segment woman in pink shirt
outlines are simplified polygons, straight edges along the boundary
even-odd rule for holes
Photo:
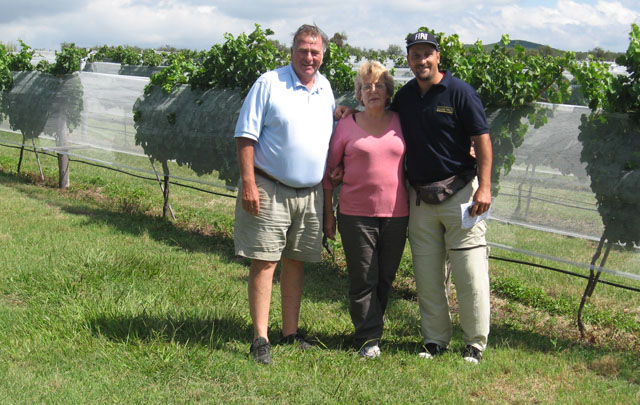
[[[365,109],[340,120],[330,143],[326,173],[323,182],[325,199],[324,206],[324,230],[327,237],[334,239],[336,231],[336,218],[333,211],[331,178],[343,168],[344,173],[340,190],[337,222],[346,258],[349,277],[349,310],[355,329],[355,341],[362,357],[375,358],[381,354],[379,346],[383,330],[383,317],[388,301],[389,294],[404,250],[409,211],[404,169],[405,145],[398,115],[387,109],[394,91],[394,79],[380,62],[366,62],[361,67],[355,81],[355,95]]]

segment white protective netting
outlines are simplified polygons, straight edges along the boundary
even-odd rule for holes
[[[546,110],[548,122],[540,128],[531,128],[526,135],[523,144],[514,151],[515,161],[509,173],[500,178],[500,190],[492,208],[492,217],[497,221],[572,236],[597,240],[601,237],[604,227],[596,206],[596,200],[590,186],[590,180],[585,169],[586,163],[581,162],[582,143],[578,140],[581,115],[591,113],[587,107],[563,105],[537,104]]]
[[[536,104],[534,108],[542,111],[548,121],[537,129],[530,125],[522,143],[511,152],[494,147],[494,151],[514,159],[510,171],[494,179],[499,190],[494,199],[488,237],[492,245],[542,259],[570,263],[587,271],[595,247],[606,230],[608,241],[619,242],[607,262],[605,272],[640,281],[640,256],[636,247],[640,225],[635,217],[640,205],[640,169],[634,166],[640,159],[640,138],[636,123],[623,116],[610,116],[589,120],[591,113],[586,107],[545,104]],[[143,91],[150,80],[145,77],[88,72],[84,71],[64,80],[38,77],[39,73],[16,74],[16,86],[3,96],[2,104],[5,116],[0,126],[0,143],[20,145],[23,141],[22,133],[32,131],[23,144],[31,148],[33,136],[37,147],[112,166],[153,174],[162,167],[152,167],[148,154],[155,158],[156,163],[166,160],[172,178],[234,189],[237,176],[233,130],[242,99],[241,92],[225,90],[194,91],[183,86],[169,96],[157,89],[145,96]],[[354,105],[349,95],[338,102]],[[615,255],[615,250],[626,244],[624,254]],[[38,125],[27,124],[29,115]],[[491,121],[499,114],[494,112],[489,115]]]
[[[536,103],[535,107],[542,110],[547,119],[546,123],[538,128],[530,127],[521,145],[513,151],[514,162],[510,171],[499,178],[499,190],[492,206],[489,239],[494,246],[535,256],[541,259],[552,259],[588,269],[591,257],[579,249],[590,240],[594,248],[602,237],[615,245],[603,271],[640,281],[640,261],[637,253],[640,239],[640,222],[637,215],[640,206],[640,134],[637,122],[622,114],[592,114],[587,107]],[[614,254],[623,251],[627,254]]]
[[[135,144],[135,131],[132,112],[134,103],[143,93],[145,87],[150,80],[144,77],[124,76],[84,72],[79,75],[84,90],[82,120],[81,125],[69,133],[69,141],[74,144],[83,145],[102,150],[136,155],[145,156],[143,149]]]

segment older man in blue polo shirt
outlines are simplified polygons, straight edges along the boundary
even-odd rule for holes
[[[333,128],[334,97],[329,81],[318,72],[329,39],[317,26],[303,25],[295,33],[291,50],[291,64],[264,74],[255,82],[244,102],[236,125],[235,134],[241,176],[239,196],[237,200],[234,237],[236,254],[251,259],[248,291],[250,312],[254,329],[254,336],[250,351],[256,362],[264,364],[271,364],[268,322],[273,276],[278,262],[282,263],[280,278],[283,320],[281,342],[296,343],[304,350],[312,346],[298,330],[298,324],[303,282],[304,262],[316,262],[321,260],[323,196],[321,185],[329,143]]]
[[[415,77],[396,93],[391,108],[399,113],[407,148],[406,157],[407,177],[410,183],[410,208],[409,235],[421,316],[421,329],[425,350],[420,356],[430,358],[445,351],[451,339],[452,329],[445,286],[445,259],[449,258],[458,298],[460,322],[466,347],[463,352],[464,360],[475,363],[479,362],[486,347],[490,320],[490,296],[488,270],[488,249],[485,238],[486,226],[483,220],[467,230],[461,223],[461,204],[471,203],[470,216],[482,215],[491,205],[491,178],[492,150],[487,121],[480,98],[473,88],[447,71],[439,71],[440,53],[436,39],[431,33],[419,32],[409,36],[407,40],[407,61]],[[477,159],[469,153],[473,141]]]

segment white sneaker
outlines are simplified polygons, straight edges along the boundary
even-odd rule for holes
[[[430,353],[426,351],[424,352],[420,352],[419,355],[420,358],[430,359],[433,358],[433,355]]]
[[[381,351],[378,345],[372,345],[374,346],[363,347],[360,352],[360,356],[365,358],[374,359],[380,356],[381,355]]]

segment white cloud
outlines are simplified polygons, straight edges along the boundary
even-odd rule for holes
[[[472,42],[479,38],[485,43],[498,41],[502,34],[509,34],[511,39],[520,39],[545,44],[559,49],[583,51],[592,49],[598,46],[607,49],[622,51],[626,49],[630,25],[640,18],[640,11],[629,9],[619,2],[599,1],[594,4],[588,4],[567,0],[558,0],[554,5],[548,6],[525,7],[521,5],[506,5],[493,8],[481,17],[466,15],[452,26],[464,42]],[[486,37],[494,40],[484,41]]]
[[[497,42],[503,34],[509,34],[510,38],[532,41],[567,50],[590,50],[597,46],[610,50],[624,51],[628,44],[628,33],[632,22],[640,23],[640,2],[636,0],[597,0],[584,3],[574,0],[541,1],[535,0],[496,0],[479,2],[430,0],[371,0],[367,2],[352,0],[320,0],[310,3],[294,3],[283,0],[255,0],[250,3],[233,0],[110,0],[59,0],[55,2],[23,0],[20,7],[14,0],[0,0],[0,41],[9,42],[20,38],[35,48],[57,48],[61,42],[73,42],[82,46],[103,45],[135,45],[146,47],[169,45],[194,49],[207,49],[212,45],[223,41],[223,34],[228,31],[234,35],[254,30],[254,22],[276,31],[274,38],[289,45],[292,33],[302,23],[316,23],[330,36],[337,32],[346,32],[349,44],[366,48],[386,49],[389,44],[403,45],[405,35],[423,26],[448,34],[458,34],[463,42],[472,43],[479,39],[486,43]]]

